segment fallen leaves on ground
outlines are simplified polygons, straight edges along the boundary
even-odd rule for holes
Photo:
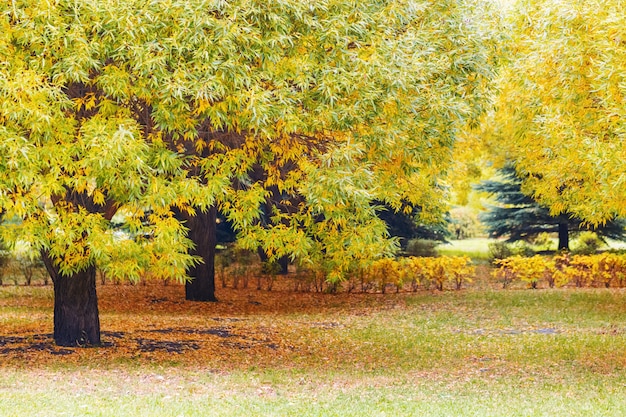
[[[30,364],[80,364],[104,366],[117,362],[190,365],[221,369],[245,368],[251,366],[285,366],[316,354],[325,347],[311,345],[311,333],[331,333],[339,331],[346,325],[341,322],[349,315],[363,315],[404,304],[404,295],[347,294],[295,293],[286,288],[273,291],[221,288],[217,290],[218,303],[193,302],[184,300],[184,286],[156,284],[142,285],[107,285],[98,287],[99,305],[103,345],[89,348],[57,347],[52,338],[53,300],[51,287],[28,288],[16,287],[0,298],[0,365],[26,366]],[[319,338],[320,343],[333,344],[332,336]]]

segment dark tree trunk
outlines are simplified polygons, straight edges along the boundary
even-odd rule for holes
[[[565,222],[561,222],[558,226],[558,250],[560,251],[564,250],[565,251],[569,251],[569,225]]]
[[[86,269],[68,276],[61,274],[45,252],[41,254],[47,270],[52,279],[54,288],[54,339],[56,344],[60,346],[88,346],[99,345],[101,341],[98,305],[96,290],[96,266],[91,266]]]
[[[288,273],[289,259],[289,257],[285,256],[278,259],[278,263],[280,267],[280,269],[279,274],[283,275],[287,275]]]
[[[201,257],[202,262],[197,265],[190,267],[187,272],[192,279],[186,283],[185,291],[186,295],[186,300],[195,301],[209,301],[213,302],[217,301],[215,294],[215,272],[216,236],[216,229],[217,225],[216,220],[217,209],[212,207],[206,212],[197,211],[195,216],[189,216],[188,214],[179,212],[177,215],[187,222],[186,225],[189,229],[189,238],[193,241],[195,248],[190,250],[190,254]]]

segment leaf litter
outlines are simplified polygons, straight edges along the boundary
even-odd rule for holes
[[[185,301],[183,285],[148,284],[144,285],[107,285],[98,287],[102,345],[88,348],[59,347],[54,344],[52,332],[52,288],[46,287],[25,291],[15,288],[13,296],[0,298],[0,318],[6,310],[13,317],[0,321],[0,365],[26,366],[33,363],[44,365],[64,363],[82,365],[94,365],[128,361],[140,363],[172,363],[226,369],[288,363],[287,357],[308,356],[322,346],[311,346],[310,338],[302,336],[302,332],[334,332],[343,330],[347,324],[334,318],[346,317],[346,310],[357,316],[372,314],[372,310],[389,310],[390,298],[375,295],[347,294],[294,293],[286,289],[274,291],[221,288],[216,292],[220,302],[208,303]],[[402,303],[402,297],[395,297],[393,304]],[[17,321],[14,316],[16,310],[20,311]]]

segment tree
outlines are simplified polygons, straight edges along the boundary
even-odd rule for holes
[[[459,126],[483,112],[491,75],[495,36],[483,17],[485,5],[478,1],[397,2],[328,0],[314,3],[290,0],[284,2],[195,0],[165,2],[108,0],[97,2],[15,0],[0,5],[0,173],[0,208],[20,223],[2,230],[9,241],[23,240],[40,251],[55,285],[55,343],[62,345],[98,344],[100,340],[95,282],[96,264],[112,276],[135,279],[148,269],[155,278],[211,277],[215,210],[220,210],[240,234],[240,244],[253,250],[260,246],[271,260],[287,256],[305,263],[323,263],[331,280],[339,280],[352,264],[392,253],[396,249],[372,202],[380,201],[397,211],[407,204],[420,207],[422,219],[435,218],[444,210],[438,180],[449,161],[449,150]],[[274,205],[267,225],[261,224],[262,208],[275,190],[290,197],[283,207]],[[111,232],[114,215],[129,226],[130,234],[122,238]],[[200,297],[210,299],[211,288]]]
[[[492,151],[500,155],[500,161],[514,160],[518,172],[523,179],[522,190],[544,206],[555,216],[566,213],[595,225],[626,215],[626,161],[624,157],[626,150],[626,99],[626,42],[622,33],[626,20],[621,1],[592,1],[522,0],[510,14],[510,29],[513,34],[510,44],[510,61],[500,73],[496,109],[488,123],[493,129],[489,145]]]
[[[541,233],[558,233],[558,250],[569,250],[569,232],[579,232],[588,229],[585,222],[566,213],[555,216],[551,215],[549,209],[541,205],[521,191],[523,179],[519,177],[513,165],[507,165],[499,171],[499,178],[483,181],[476,186],[477,190],[491,194],[498,204],[488,206],[488,211],[480,216],[481,221],[486,225],[490,236],[496,238],[507,236],[509,241],[525,240],[536,236]],[[594,230],[600,236],[616,239],[623,240],[626,235],[625,222],[618,220],[611,220]]]
[[[0,285],[2,285],[3,281],[4,268],[8,262],[9,258],[9,254],[7,252],[7,248],[5,243],[1,236],[0,237]],[[0,224],[2,223],[3,219],[3,212],[0,212]]]
[[[211,43],[208,51],[205,44],[194,46],[194,53],[229,57],[235,54],[242,70],[238,78],[222,77],[218,97],[199,101],[209,138],[200,137],[185,150],[208,175],[229,159],[239,160],[239,176],[218,206],[245,238],[239,242],[274,259],[290,256],[306,263],[322,262],[315,254],[323,254],[329,274],[337,280],[356,258],[369,258],[394,249],[384,238],[384,224],[374,219],[375,209],[368,203],[379,196],[397,209],[405,196],[410,203],[426,202],[428,216],[441,210],[434,183],[447,158],[442,152],[452,143],[458,118],[471,118],[480,113],[490,66],[492,40],[479,19],[472,19],[469,4],[434,3],[415,9],[409,4],[363,3],[358,7],[340,2],[322,3],[315,7],[294,2],[286,10],[284,5],[234,3],[220,11],[222,20],[233,21],[237,30],[243,15],[247,32],[231,37],[232,44]],[[253,218],[243,217],[236,194],[245,191],[252,201],[246,213],[257,211]],[[403,141],[411,137],[426,139],[432,148],[425,152]],[[273,195],[287,196],[284,204],[263,210]],[[461,22],[465,29],[479,36],[469,40],[451,22]],[[427,97],[452,93],[446,106]],[[340,195],[327,191],[347,188],[358,193]],[[204,147],[223,134],[220,146]],[[263,40],[251,48],[250,36]],[[425,154],[439,155],[436,159],[424,160]],[[410,107],[413,114],[397,112]],[[432,31],[442,36],[433,42]],[[436,167],[430,174],[426,166]],[[424,56],[414,53],[421,48]],[[197,89],[196,84],[183,87]],[[204,255],[212,258],[210,249]]]

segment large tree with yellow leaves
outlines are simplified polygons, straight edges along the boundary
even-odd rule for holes
[[[220,0],[124,1],[16,0],[0,4],[0,206],[6,217],[21,220],[2,229],[9,242],[24,241],[40,251],[55,284],[54,339],[60,345],[100,344],[95,277],[96,265],[113,276],[136,279],[148,269],[155,278],[212,279],[210,227],[218,207],[240,232],[240,244],[252,248],[261,247],[270,257],[293,256],[305,263],[323,263],[330,279],[339,279],[350,266],[394,251],[394,245],[376,214],[375,200],[398,210],[417,205],[425,217],[438,215],[443,204],[438,179],[449,162],[450,149],[459,126],[483,112],[495,43],[480,1],[350,1],[344,0],[224,1]],[[131,234],[121,236],[110,228],[113,217],[128,224]]]
[[[626,214],[626,38],[624,31],[626,15],[621,1],[600,1],[520,0],[511,11],[510,29],[513,34],[510,45],[511,61],[500,74],[500,89],[496,102],[496,110],[490,122],[496,132],[491,137],[491,150],[500,155],[502,161],[513,160],[520,176],[524,179],[522,189],[542,205],[549,207],[552,215],[567,213],[592,225],[597,225]]]

